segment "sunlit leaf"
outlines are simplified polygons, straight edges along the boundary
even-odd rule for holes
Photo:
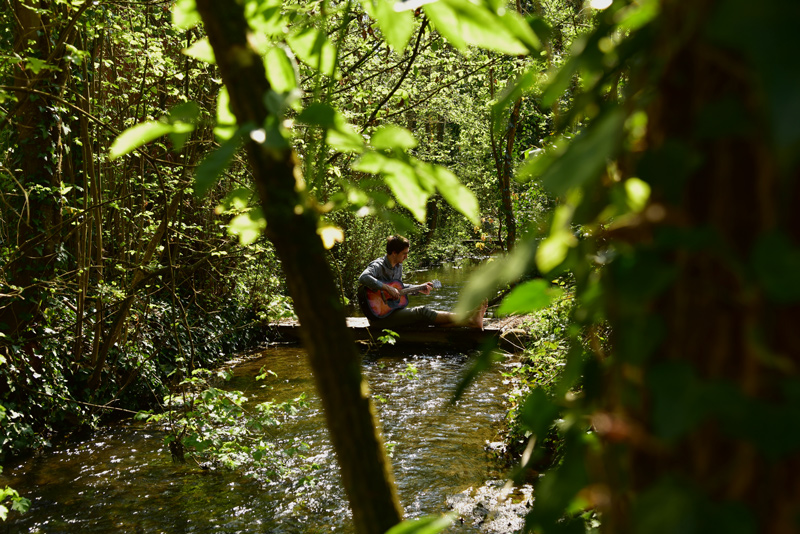
[[[326,143],[333,148],[341,152],[361,152],[364,148],[364,140],[349,124],[345,124],[333,129],[328,129],[326,136]]]
[[[387,531],[386,534],[436,534],[443,531],[451,525],[457,516],[453,513],[442,516],[429,516],[418,519],[408,520],[396,525]]]
[[[635,31],[652,20],[658,15],[660,8],[659,0],[640,0],[630,4],[615,14],[615,20],[620,27],[628,31]]]
[[[297,79],[297,66],[287,52],[283,47],[272,47],[266,53],[264,59],[267,77],[272,88],[278,93],[285,93],[297,88],[298,84]]]
[[[523,238],[517,244],[511,253],[501,261],[491,261],[478,269],[469,279],[461,294],[455,310],[458,315],[465,316],[484,299],[495,296],[498,287],[517,281],[532,269],[534,265],[537,242],[529,238]]]
[[[376,21],[387,42],[396,52],[400,53],[406,46],[410,39],[414,29],[413,14],[408,11],[396,11],[394,8],[395,1],[391,0],[361,0],[362,5],[366,13]]]
[[[114,160],[133,151],[134,150],[161,136],[173,131],[173,126],[165,121],[148,121],[131,127],[122,132],[114,141],[111,146],[109,152],[109,159]]]
[[[246,2],[244,5],[246,18],[254,33],[269,36],[282,36],[285,32],[290,20],[290,16],[282,10],[282,4],[281,0],[260,0],[257,2]]]
[[[363,138],[347,123],[341,113],[330,105],[319,103],[313,103],[302,111],[297,118],[298,122],[327,129],[326,142],[333,148],[342,152],[359,152],[363,150],[364,146]]]
[[[344,241],[344,233],[340,227],[329,225],[327,226],[323,226],[317,229],[317,233],[322,239],[324,248],[330,250],[336,243],[340,243]]]
[[[511,30],[507,17],[520,16],[504,10],[502,16],[490,10],[485,6],[466,0],[441,0],[424,5],[425,13],[435,25],[437,31],[441,34],[458,49],[465,50],[468,44],[503,53],[514,55],[527,54],[530,50],[514,33],[522,27],[516,25]],[[532,39],[537,39],[529,29]]]
[[[370,142],[375,149],[393,149],[406,150],[415,148],[418,143],[412,133],[406,129],[395,125],[387,125],[381,127],[375,131],[371,138]]]
[[[385,171],[388,167],[390,159],[382,154],[372,151],[364,153],[353,166],[354,170],[373,174],[377,174]]]
[[[189,30],[201,22],[201,18],[196,8],[195,0],[177,0],[172,10],[172,22],[175,27],[185,30]]]
[[[216,61],[213,50],[207,37],[205,37],[196,41],[189,47],[182,51],[185,55],[206,63],[212,64],[216,64]]]
[[[336,52],[335,48],[329,41],[326,35],[315,28],[307,27],[287,37],[287,42],[300,60],[315,69],[326,75],[331,76],[335,70]]]
[[[465,216],[475,225],[479,225],[480,221],[480,208],[478,200],[473,191],[468,188],[450,171],[444,167],[437,165],[423,164],[417,165],[418,173],[425,175],[434,183],[436,188],[445,200],[454,208]]]
[[[237,123],[236,118],[230,107],[230,99],[228,89],[224,86],[220,88],[217,100],[216,121],[216,125],[214,129],[215,136],[221,141],[229,140],[235,133],[237,129]]]
[[[563,293],[562,289],[556,286],[552,286],[547,280],[541,279],[537,279],[523,283],[512,290],[503,300],[496,313],[501,316],[512,314],[523,314],[532,312],[549,306],[552,301]]]
[[[552,234],[542,241],[537,250],[536,257],[536,263],[540,271],[545,274],[550,272],[561,264],[566,258],[570,248],[576,244],[576,239],[573,234],[565,230],[561,230]]]
[[[628,204],[631,210],[635,212],[638,212],[644,209],[649,199],[651,191],[650,185],[637,178],[633,177],[628,179],[624,183],[624,185],[627,196]]]
[[[384,180],[396,197],[398,202],[407,208],[418,221],[425,222],[426,204],[431,192],[423,188],[417,178],[417,175],[412,167],[399,163],[394,165],[392,170],[384,173]]]
[[[245,246],[255,242],[263,232],[266,227],[266,220],[260,208],[254,208],[246,213],[238,215],[231,220],[228,227],[230,234],[238,236],[241,244]]]

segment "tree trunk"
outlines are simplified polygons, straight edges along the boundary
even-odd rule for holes
[[[57,237],[52,234],[62,218],[56,195],[61,181],[61,159],[62,153],[60,119],[49,99],[28,92],[33,88],[52,94],[60,94],[67,70],[60,57],[59,50],[52,51],[50,34],[60,27],[49,24],[42,13],[28,7],[23,1],[17,0],[12,4],[16,23],[14,29],[14,52],[24,57],[33,56],[45,61],[51,61],[47,69],[37,74],[20,61],[14,68],[14,85],[20,89],[16,94],[19,103],[16,108],[14,139],[11,145],[16,147],[15,164],[22,190],[17,196],[24,201],[14,208],[22,217],[18,224],[8,225],[18,228],[14,244],[20,247],[16,257],[3,268],[9,284],[20,288],[15,296],[0,308],[0,324],[5,332],[15,336],[39,317],[46,293],[39,281],[50,279],[53,275]]]
[[[710,0],[692,3],[663,0],[659,37],[651,55],[665,62],[648,113],[647,151],[652,159],[637,169],[653,188],[651,202],[629,246],[604,276],[614,298],[610,318],[617,348],[606,395],[609,413],[621,419],[630,432],[607,432],[607,438],[628,442],[627,449],[609,448],[625,476],[609,481],[612,507],[603,518],[606,532],[639,531],[649,495],[672,496],[670,488],[683,487],[695,492],[682,511],[698,506],[696,521],[711,521],[728,506],[738,514],[747,509],[743,524],[752,519],[755,531],[776,534],[797,532],[800,497],[797,406],[797,371],[800,367],[800,309],[796,289],[796,273],[785,270],[796,261],[800,232],[797,207],[800,203],[800,172],[782,168],[765,91],[764,71],[745,55],[710,38],[710,19],[723,3]],[[632,282],[638,274],[649,280],[670,280],[655,296]],[[631,76],[632,83],[650,83],[653,69],[651,64]],[[738,121],[732,128],[711,114],[722,102],[729,106],[725,119]],[[745,14],[715,18],[714,32],[735,31],[721,25]],[[631,392],[638,391],[640,401],[632,402]],[[780,62],[780,49],[770,51]]]
[[[366,384],[361,375],[361,359],[347,328],[335,285],[325,257],[325,250],[317,233],[317,217],[312,207],[301,195],[302,180],[295,155],[289,148],[275,149],[248,140],[246,148],[267,222],[267,235],[274,244],[286,274],[289,291],[302,327],[302,333],[324,409],[328,426],[341,469],[344,485],[350,501],[357,533],[381,534],[400,521],[402,514],[382,440],[375,427],[373,410]],[[230,93],[232,108],[239,124],[267,125],[268,113],[264,103],[265,96],[270,89],[261,59],[246,40],[249,29],[239,4],[198,0],[197,5],[221,72],[222,78]]]

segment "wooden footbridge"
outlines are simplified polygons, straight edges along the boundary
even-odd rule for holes
[[[459,349],[467,349],[478,348],[493,343],[508,352],[518,352],[522,350],[528,334],[522,330],[505,326],[502,322],[488,319],[483,330],[467,327],[422,325],[393,329],[398,335],[397,344],[418,344],[444,346]],[[387,334],[381,328],[371,327],[365,317],[347,317],[347,325],[357,342],[379,344],[378,338]],[[282,341],[301,341],[299,322],[292,320],[285,320],[278,323],[271,324],[270,328],[278,334]]]

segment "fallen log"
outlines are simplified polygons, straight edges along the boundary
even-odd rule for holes
[[[400,344],[420,344],[445,346],[460,349],[470,349],[479,348],[493,341],[503,350],[510,352],[520,352],[528,338],[527,332],[521,329],[507,328],[487,320],[484,330],[462,326],[445,326],[421,325],[392,329],[398,336],[396,342]],[[381,327],[371,327],[365,317],[346,317],[347,326],[356,342],[379,343],[379,337],[387,334]],[[270,324],[270,328],[277,333],[281,340],[300,342],[299,322],[295,320],[285,320],[280,322]]]

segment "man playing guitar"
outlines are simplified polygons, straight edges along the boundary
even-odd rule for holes
[[[425,305],[409,308],[404,305],[392,306],[393,310],[388,310],[386,315],[378,316],[369,302],[368,295],[374,299],[376,294],[385,301],[398,300],[402,297],[398,282],[402,282],[402,263],[407,259],[410,246],[408,239],[395,234],[387,239],[386,256],[373,260],[359,277],[358,302],[371,325],[386,328],[395,328],[414,324],[457,325],[483,329],[483,319],[488,303],[483,303],[476,313],[465,321],[459,322],[453,313],[434,310]],[[434,282],[428,282],[417,287],[413,291],[428,295],[434,286]]]

